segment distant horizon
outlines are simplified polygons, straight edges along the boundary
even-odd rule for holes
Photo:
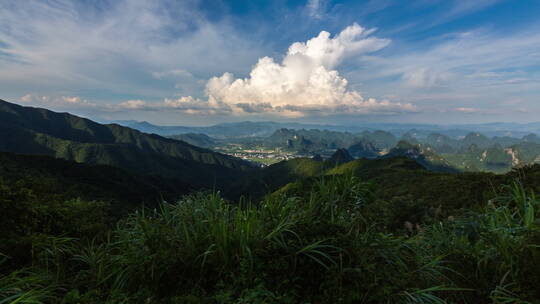
[[[148,123],[152,125],[163,127],[173,127],[177,126],[196,127],[210,127],[224,124],[249,123],[271,123],[294,124],[310,126],[308,125],[329,126],[348,126],[377,125],[397,125],[410,126],[414,125],[425,126],[431,126],[446,127],[483,125],[498,124],[508,124],[523,125],[540,124],[540,120],[526,123],[516,122],[507,122],[497,121],[481,123],[468,123],[446,124],[425,123],[385,122],[367,122],[355,124],[351,123],[340,124],[332,123],[316,123],[304,122],[288,121],[266,120],[254,121],[256,120],[243,120],[218,122],[206,125],[194,125],[172,124],[158,124],[143,120],[135,120],[128,119],[124,120],[112,120],[109,122],[127,122]]]
[[[499,125],[509,124],[522,126],[538,124],[540,129],[540,120],[528,122],[510,122],[498,121],[487,122],[465,123],[441,124],[433,123],[397,122],[362,122],[352,123],[350,122],[341,124],[329,122],[290,121],[286,120],[257,120],[243,119],[232,121],[219,121],[209,124],[163,124],[152,122],[147,120],[127,119],[106,119],[78,114],[71,111],[61,111],[42,106],[19,104],[19,105],[27,107],[40,108],[60,113],[67,113],[97,122],[106,124],[111,123],[127,123],[131,122],[136,123],[147,123],[154,126],[161,127],[211,127],[226,124],[251,123],[266,123],[289,124],[295,124],[307,126],[314,126],[353,127],[367,127],[380,125],[381,126],[389,126],[391,125],[408,127],[419,126],[428,126],[439,127],[456,128],[461,126],[465,127],[494,125],[501,124]],[[0,98],[2,100],[11,103],[10,101]]]

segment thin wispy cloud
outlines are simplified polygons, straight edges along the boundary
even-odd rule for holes
[[[387,57],[372,57],[362,63],[373,72],[370,77],[377,79],[392,78],[393,80],[382,83],[380,88],[374,90],[372,85],[370,91],[384,93],[389,86],[399,89],[400,100],[406,101],[416,101],[421,107],[426,103],[449,109],[457,104],[463,105],[463,94],[467,95],[466,102],[475,104],[487,110],[504,106],[504,101],[516,95],[520,90],[522,96],[528,92],[540,92],[540,87],[537,82],[540,77],[538,71],[540,60],[538,53],[540,49],[540,35],[534,31],[505,36],[497,35],[479,30],[466,33],[458,33],[438,44],[419,50]],[[368,82],[369,80],[363,72],[353,73],[349,76],[355,81]],[[530,105],[537,99],[530,96]]]
[[[309,16],[316,19],[322,19],[325,15],[328,2],[327,0],[308,0],[306,4],[306,9]]]
[[[98,8],[81,7],[74,1],[59,0],[54,2],[32,1],[9,1],[0,3],[0,52],[6,55],[0,59],[0,82],[4,84],[12,83],[16,86],[22,83],[29,87],[50,87],[54,91],[68,88],[105,89],[117,93],[123,93],[132,89],[134,94],[154,95],[158,89],[151,89],[145,82],[173,76],[190,75],[194,71],[200,74],[212,73],[216,66],[233,69],[243,66],[243,61],[256,57],[255,47],[235,34],[234,29],[226,24],[213,24],[200,17],[195,7],[189,1],[174,5],[174,13],[168,12],[169,1],[112,1],[102,10]],[[237,54],[232,59],[228,54]]]
[[[285,117],[326,117],[358,116],[364,119],[385,115],[394,121],[415,119],[428,122],[445,112],[441,119],[456,119],[456,115],[467,113],[467,119],[516,120],[534,120],[540,92],[540,36],[534,11],[540,12],[540,5],[514,3],[515,14],[508,14],[509,0],[482,0],[420,1],[409,3],[393,0],[359,2],[355,1],[307,0],[296,4],[271,2],[247,6],[236,2],[223,1],[216,6],[205,0],[176,1],[164,0],[149,1],[133,0],[86,2],[67,0],[42,1],[32,0],[24,1],[8,0],[0,2],[0,89],[4,94],[1,98],[23,103],[98,116],[113,115],[123,118],[155,114],[156,122],[197,121],[197,116],[217,122],[224,117],[258,117],[262,119]]]

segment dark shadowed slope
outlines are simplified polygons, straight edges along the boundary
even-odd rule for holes
[[[162,200],[169,201],[175,201],[181,196],[197,189],[178,180],[164,178],[156,176],[143,176],[129,172],[120,168],[104,165],[93,165],[81,163],[39,155],[19,155],[0,151],[0,179],[9,186],[16,183],[22,184],[27,188],[33,190],[35,195],[39,195],[43,199],[55,200],[55,198],[70,199],[79,198],[106,202],[110,203],[113,214],[124,214],[143,205],[148,207],[157,206]]]
[[[240,175],[242,171],[251,169],[249,163],[239,159],[190,145],[184,142],[155,135],[146,134],[139,131],[113,124],[104,125],[66,113],[58,113],[44,109],[20,106],[0,100],[0,150],[22,154],[36,154],[45,155],[92,164],[102,164],[116,166],[140,173],[181,179],[196,186],[219,187]]]

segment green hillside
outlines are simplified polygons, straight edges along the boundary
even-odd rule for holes
[[[443,157],[439,155],[429,146],[425,147],[421,145],[417,144],[412,144],[406,141],[402,140],[393,148],[386,154],[382,158],[406,157],[414,160],[426,168],[433,171],[450,172],[454,173],[459,171],[455,167]]]
[[[240,182],[229,190],[232,196],[246,196],[252,198],[259,198],[278,189],[283,186],[298,179],[321,175],[331,166],[328,162],[319,161],[309,158],[296,158],[291,160],[279,162],[257,171],[253,172],[242,178]]]
[[[40,154],[92,164],[101,164],[115,166],[143,174],[156,175],[181,179],[196,186],[219,186],[227,182],[232,177],[239,175],[241,171],[250,169],[249,163],[232,157],[190,145],[184,142],[144,133],[114,124],[104,125],[66,113],[58,113],[43,109],[19,106],[0,100],[0,151],[5,151],[22,154]]]
[[[104,165],[93,165],[38,155],[17,155],[12,153],[0,152],[0,231],[4,234],[0,239],[0,254],[9,254],[14,260],[10,263],[24,263],[29,260],[31,253],[28,248],[39,239],[45,239],[52,235],[68,235],[75,237],[88,234],[98,237],[114,226],[116,221],[145,206],[149,208],[157,208],[162,201],[175,201],[182,196],[198,189],[179,180],[163,178],[156,176],[141,176],[116,167]]]
[[[90,201],[101,201],[109,203],[114,214],[119,215],[143,206],[157,206],[162,200],[173,201],[183,195],[198,189],[177,179],[169,179],[156,176],[144,176],[132,173],[120,168],[104,165],[94,165],[53,158],[48,156],[32,155],[19,155],[0,151],[0,177],[6,185],[18,184],[33,190],[34,194],[42,199],[50,198],[67,200],[79,198]]]
[[[402,155],[393,158],[371,159],[362,158],[353,160],[344,148],[336,152],[332,157],[325,161],[314,158],[298,158],[280,162],[269,166],[245,176],[242,181],[229,191],[236,196],[244,195],[253,198],[260,198],[266,194],[271,193],[275,191],[289,183],[299,180],[312,178],[327,175],[342,174],[350,171],[354,169],[355,172],[365,168],[371,168],[375,175],[384,177],[386,173],[383,169],[395,166],[423,174],[425,172],[430,172],[421,164],[418,161]],[[457,171],[443,170],[443,172],[455,172]],[[362,178],[367,177],[362,175]],[[369,178],[373,177],[368,175]]]
[[[230,190],[235,196],[244,195],[256,199],[278,190],[281,192],[293,189],[306,189],[314,179],[324,176],[351,174],[366,182],[372,182],[377,185],[377,196],[387,200],[400,200],[404,202],[421,201],[428,205],[436,207],[440,205],[458,208],[465,206],[470,206],[489,199],[494,187],[502,184],[509,183],[522,172],[527,171],[529,178],[527,185],[540,187],[540,179],[539,170],[531,170],[526,167],[501,175],[485,172],[465,172],[461,173],[446,166],[426,165],[427,160],[423,160],[406,155],[397,155],[393,157],[387,157],[376,159],[367,159],[363,158],[344,163],[337,163],[331,160],[323,161],[307,158],[299,158],[274,164],[247,176],[237,187]]]
[[[207,135],[200,133],[187,133],[183,134],[171,136],[170,137],[170,138],[188,143],[194,146],[208,148],[213,148],[216,144],[216,140],[212,138]]]
[[[348,147],[348,150],[350,154],[354,157],[359,158],[363,157],[366,158],[377,158],[379,155],[380,150],[376,149],[374,145],[374,144],[367,140],[361,140]]]

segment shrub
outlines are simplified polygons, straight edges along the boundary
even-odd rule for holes
[[[74,231],[103,231],[94,238],[33,234],[32,244],[35,253],[31,270],[21,270],[0,277],[0,295],[9,299],[32,296],[36,303],[251,303],[530,303],[540,300],[540,295],[535,285],[539,278],[540,204],[534,193],[518,182],[503,188],[499,196],[484,205],[481,211],[460,211],[458,217],[446,219],[440,212],[408,197],[387,201],[374,197],[371,185],[362,182],[352,175],[324,176],[312,183],[270,195],[257,204],[244,200],[234,203],[224,200],[217,192],[203,192],[186,196],[174,204],[163,203],[159,209],[137,211],[123,220],[109,233],[85,219]],[[404,231],[398,227],[406,219],[419,225],[414,231]],[[76,210],[58,212],[68,219],[84,214]],[[71,202],[61,206],[74,206],[79,210],[87,210],[84,203]],[[101,216],[92,217],[98,224]]]

